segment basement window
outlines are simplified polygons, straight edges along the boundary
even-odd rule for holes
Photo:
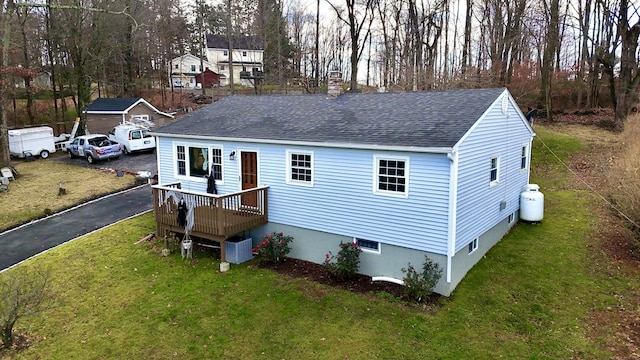
[[[375,241],[368,240],[356,238],[354,238],[354,243],[356,243],[359,248],[366,252],[370,252],[379,254],[380,252],[380,243]]]
[[[477,249],[478,245],[478,238],[476,238],[468,244],[468,254],[470,254],[474,252]]]

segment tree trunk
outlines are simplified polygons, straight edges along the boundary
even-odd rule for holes
[[[466,0],[466,4],[467,4],[465,20],[464,41],[462,52],[461,69],[462,74],[463,78],[469,65],[469,55],[471,47],[471,27],[473,11],[473,0]]]
[[[555,55],[558,42],[559,30],[559,0],[552,0],[548,5],[546,0],[544,2],[547,19],[547,26],[541,72],[541,96],[545,104],[546,115],[549,122],[553,121],[553,116],[552,114],[553,108],[551,92],[552,88],[553,68]]]
[[[234,86],[233,63],[233,48],[232,41],[233,35],[232,31],[231,14],[231,0],[227,0],[227,29],[228,47],[228,51],[229,55],[228,58],[229,76],[228,80],[231,94],[234,94]]]
[[[622,47],[621,50],[619,79],[617,83],[617,94],[615,112],[615,122],[617,128],[622,129],[624,122],[629,114],[630,110],[637,100],[638,92],[640,89],[640,70],[636,56],[640,32],[640,20],[630,27],[628,19],[628,0],[620,0],[618,31]]]
[[[7,75],[6,71],[0,71],[0,167],[11,166],[9,147],[7,116],[8,96],[8,88]],[[2,63],[1,65],[2,69],[7,69],[9,65],[9,48],[11,44],[11,22],[12,16],[15,10],[15,5],[13,0],[8,0],[5,9],[5,13],[1,14],[3,23],[2,46]]]
[[[26,30],[28,15],[27,9],[24,9],[24,14],[19,14],[23,11],[18,11],[19,16],[25,16],[20,23],[20,33],[22,41],[22,54],[24,63],[23,65],[27,73],[25,74],[21,74],[24,81],[25,89],[26,96],[27,100],[26,108],[28,117],[28,123],[33,126],[35,122],[35,117],[33,113],[33,97],[31,85],[31,81],[33,74],[30,68],[31,61],[30,61],[27,35]]]
[[[0,338],[3,343],[1,348],[0,346],[0,349],[4,348],[5,349],[10,348],[13,344],[14,339],[13,334],[13,328],[17,319],[12,319],[14,320],[9,320],[3,324],[3,325],[0,330]]]
[[[51,23],[53,18],[51,15],[52,8],[48,8],[45,16],[46,28],[46,35],[47,51],[51,73],[51,84],[53,91],[53,102],[55,117],[56,122],[60,121],[60,113],[58,107],[58,94],[56,91],[57,76],[56,67],[56,63],[54,59],[53,48],[53,43],[51,31],[52,31],[52,25]],[[47,4],[50,4],[50,0],[47,0]],[[63,99],[64,102],[64,96]]]

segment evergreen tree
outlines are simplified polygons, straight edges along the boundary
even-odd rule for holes
[[[257,34],[262,39],[264,47],[264,65],[265,81],[268,83],[277,83],[282,87],[292,75],[292,60],[295,52],[288,35],[286,18],[283,13],[282,8],[282,3],[278,0],[259,0],[257,15],[254,21],[254,28]]]

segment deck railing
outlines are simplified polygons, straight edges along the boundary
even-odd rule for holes
[[[180,183],[153,185],[154,206],[156,222],[156,236],[165,236],[168,232],[183,233],[187,230],[191,235],[215,241],[221,243],[222,255],[224,258],[224,243],[226,239],[241,232],[268,223],[268,187],[260,187],[222,195],[216,195],[186,190],[182,190]],[[178,225],[178,205],[181,199],[185,202],[187,210],[186,227]]]

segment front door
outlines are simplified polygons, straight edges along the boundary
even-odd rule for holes
[[[256,188],[258,184],[257,152],[253,152],[241,151],[241,176],[242,190]],[[253,193],[242,195],[242,204],[246,206],[257,207],[257,193]]]

